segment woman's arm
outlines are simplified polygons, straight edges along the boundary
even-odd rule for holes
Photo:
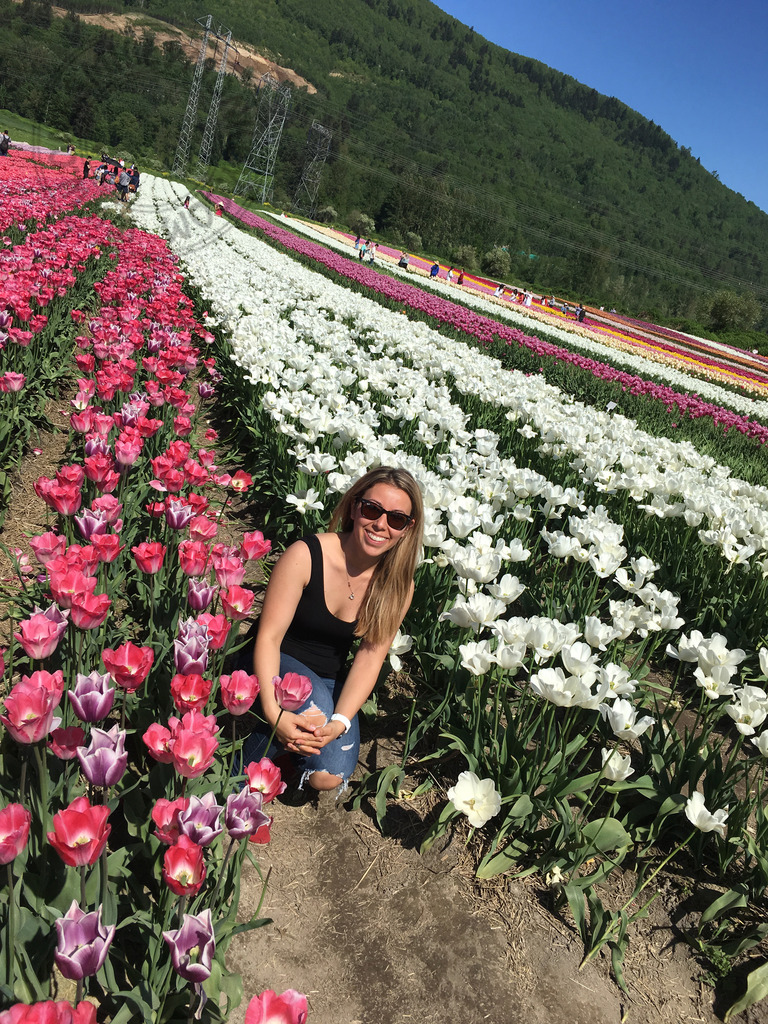
[[[355,656],[346,680],[336,703],[334,711],[352,721],[372,693],[396,633],[378,645],[373,645],[363,640]],[[322,741],[320,746],[324,746],[342,734],[344,730],[343,722],[330,721],[325,726],[315,729],[315,737]],[[415,585],[411,583],[409,595],[403,607],[400,619],[401,623],[411,603]]]
[[[280,674],[280,647],[311,574],[311,555],[306,543],[299,541],[289,547],[274,566],[266,592],[254,650],[254,671],[260,682],[260,696],[263,713],[271,728],[281,716],[276,733],[277,740],[289,750],[310,753],[318,749],[319,744],[313,733],[313,726],[304,719],[290,712],[282,712],[275,697],[272,679]]]

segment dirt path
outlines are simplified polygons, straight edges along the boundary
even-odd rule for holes
[[[625,969],[632,996],[628,999],[610,979],[606,957],[578,972],[583,949],[573,930],[553,913],[549,894],[540,879],[508,884],[502,880],[479,891],[468,872],[462,836],[423,857],[417,853],[419,809],[395,804],[391,826],[403,836],[385,839],[363,811],[317,807],[310,802],[298,806],[276,803],[271,845],[258,851],[262,871],[272,870],[261,914],[274,922],[235,941],[230,951],[230,966],[242,973],[247,997],[265,988],[298,988],[310,997],[310,1024],[481,1024],[617,1024],[624,1019],[642,1024],[696,1021],[713,1024],[712,990],[693,980],[697,969],[684,945],[674,943],[661,901],[656,913],[633,937]],[[262,888],[256,872],[250,867],[243,878],[242,917],[255,913]],[[243,1023],[246,1002],[228,1018],[232,1024]],[[767,1021],[767,1016],[742,1019]]]

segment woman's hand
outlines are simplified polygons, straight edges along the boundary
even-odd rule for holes
[[[334,740],[340,737],[344,732],[344,725],[338,721],[328,721],[326,724],[315,729],[314,734],[315,739],[319,741],[319,748],[323,747]]]
[[[288,751],[305,755],[317,753],[323,744],[315,735],[316,722],[306,715],[299,715],[284,711],[278,721],[275,734],[278,741]]]

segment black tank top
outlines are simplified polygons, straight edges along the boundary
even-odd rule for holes
[[[295,658],[323,678],[336,679],[345,662],[355,638],[354,633],[357,621],[347,622],[336,617],[330,612],[325,601],[323,553],[318,536],[313,534],[300,539],[309,547],[311,559],[311,575],[299,601],[292,621],[281,644],[281,652]]]

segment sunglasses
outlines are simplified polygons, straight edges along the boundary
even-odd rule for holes
[[[361,516],[365,519],[371,521],[377,521],[382,515],[386,515],[388,526],[395,531],[402,531],[414,521],[413,517],[401,511],[393,511],[384,509],[379,503],[369,499],[363,498],[357,498],[357,504],[359,505]]]

